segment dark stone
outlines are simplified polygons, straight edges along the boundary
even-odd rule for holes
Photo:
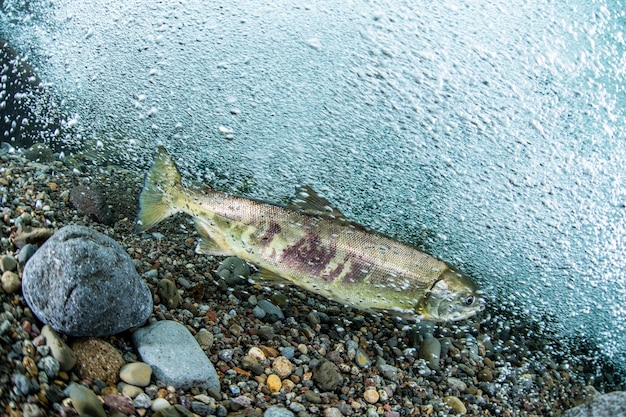
[[[228,257],[218,266],[217,271],[218,275],[224,279],[229,286],[239,285],[245,283],[250,274],[250,269],[246,262],[236,257]]]
[[[69,199],[76,209],[87,214],[92,215],[101,223],[109,225],[113,223],[113,217],[110,209],[103,194],[100,190],[80,185],[71,189]]]
[[[336,365],[326,360],[322,360],[313,370],[312,378],[321,390],[326,391],[333,391],[341,383],[343,378],[340,374]]]
[[[87,227],[70,225],[58,230],[30,259],[24,268],[22,286],[25,299],[32,310],[39,319],[57,331],[74,336],[104,336],[118,333],[133,327],[139,326],[146,321],[153,309],[152,295],[136,271],[131,258],[118,243],[109,237]]]
[[[263,319],[266,323],[273,323],[279,320],[284,319],[284,315],[279,307],[278,307],[267,300],[259,300],[257,305],[267,313]]]

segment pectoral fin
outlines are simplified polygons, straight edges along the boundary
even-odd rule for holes
[[[259,270],[251,276],[251,279],[257,283],[266,285],[279,284],[291,284],[291,281],[265,268],[259,268]]]
[[[233,254],[220,246],[210,235],[210,231],[215,229],[211,225],[210,221],[196,217],[195,219],[195,223],[197,230],[201,236],[201,239],[196,248],[196,253],[217,256],[227,256]]]

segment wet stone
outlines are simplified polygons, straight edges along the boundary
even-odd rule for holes
[[[419,358],[426,360],[430,369],[435,370],[439,370],[439,363],[441,351],[441,345],[439,341],[435,338],[431,336],[425,339],[420,347],[419,354]]]
[[[101,336],[115,334],[144,323],[152,311],[152,294],[136,271],[133,261],[121,246],[111,238],[88,227],[71,225],[63,227],[42,245],[24,267],[22,287],[25,299],[35,315],[56,330],[72,336]]]
[[[48,325],[43,327],[41,334],[46,338],[46,344],[50,349],[52,356],[59,362],[60,370],[65,371],[69,371],[75,366],[77,359],[75,353],[69,347]]]
[[[125,382],[129,384],[141,387],[147,386],[150,382],[152,371],[151,367],[147,364],[142,362],[133,362],[135,363],[130,363],[123,366],[120,371],[120,379]]]
[[[24,265],[36,252],[38,248],[35,244],[29,244],[31,243],[27,244],[21,248],[18,254],[18,261],[20,265]]]
[[[217,267],[217,274],[224,279],[229,286],[239,285],[245,283],[250,274],[250,269],[246,262],[239,258],[235,257],[228,257]]]
[[[18,263],[16,259],[12,256],[7,255],[3,255],[0,259],[0,270],[2,270],[2,272],[13,271],[17,268]]]
[[[159,281],[158,286],[157,293],[160,298],[162,303],[167,307],[171,309],[175,309],[182,303],[182,298],[178,292],[175,283],[169,279],[164,278]]]
[[[18,291],[21,285],[21,281],[18,275],[11,271],[7,271],[2,274],[0,279],[2,288],[7,294],[12,294]]]
[[[616,391],[606,394],[597,396],[590,401],[584,404],[571,409],[565,412],[561,417],[592,417],[601,416],[626,417],[626,391]]]
[[[313,374],[312,378],[317,384],[320,389],[324,391],[331,391],[335,389],[341,383],[343,379],[340,374],[338,370],[336,365],[329,361],[323,360],[313,369]]]
[[[158,321],[133,333],[133,341],[143,361],[152,367],[154,378],[175,387],[184,389],[194,387],[209,389],[210,388],[219,389],[220,385],[218,376],[213,365],[190,332],[182,324],[172,321]]]
[[[451,408],[452,412],[456,414],[466,414],[467,412],[466,406],[463,403],[458,397],[452,396],[448,396],[444,398],[444,403]]]
[[[264,411],[263,417],[294,417],[294,416],[293,412],[285,408],[277,406],[271,406]]]
[[[107,417],[103,407],[98,398],[93,391],[81,385],[73,383],[66,390],[67,395],[71,398],[73,407],[82,415],[88,415],[94,417]]]
[[[91,380],[100,380],[105,382],[110,385],[114,385],[118,380],[119,373],[120,369],[125,363],[119,351],[112,345],[104,340],[95,338],[79,339],[72,346],[77,358],[76,372],[83,378]]]
[[[130,399],[123,395],[113,395],[109,394],[104,396],[104,404],[111,410],[115,410],[125,415],[129,416],[135,414],[135,408]]]
[[[273,304],[267,300],[258,300],[257,306],[264,310],[266,314],[263,320],[268,323],[273,323],[280,320],[284,320],[284,316],[280,308]]]

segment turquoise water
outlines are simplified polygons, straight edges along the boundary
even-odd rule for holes
[[[0,34],[34,69],[66,114],[55,141],[83,148],[145,170],[158,144],[165,145],[179,163],[189,181],[213,182],[225,189],[275,201],[288,197],[296,184],[310,184],[356,221],[411,242],[461,268],[481,285],[489,301],[577,342],[594,343],[601,355],[626,369],[626,120],[626,17],[622,1],[416,1],[329,2],[214,2],[96,1],[19,2],[0,1]]]

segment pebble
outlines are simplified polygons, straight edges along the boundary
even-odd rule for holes
[[[77,359],[75,354],[50,326],[46,325],[42,329],[41,334],[46,338],[46,344],[50,349],[52,355],[59,363],[60,371],[69,371],[75,366]]]
[[[104,404],[111,410],[115,410],[124,415],[129,416],[135,414],[135,408],[130,398],[123,395],[110,395],[104,395]]]
[[[67,396],[68,395],[72,401],[72,405],[80,415],[88,415],[94,417],[108,417],[98,398],[93,391],[81,385],[73,383],[66,389]]]
[[[150,407],[152,411],[156,412],[161,411],[171,406],[171,404],[164,398],[155,398]]]
[[[379,393],[374,389],[368,389],[364,392],[363,396],[365,400],[366,401],[371,404],[375,404],[379,401],[380,397]]]
[[[72,188],[70,192],[69,201],[80,211],[87,214],[92,215],[101,223],[109,225],[113,223],[114,219],[108,204],[103,194],[99,189],[87,187],[88,186],[79,185]]]
[[[293,402],[289,405],[289,409],[295,413],[298,413],[306,411],[306,407],[302,404],[298,402]]]
[[[134,398],[138,395],[142,393],[143,393],[143,389],[140,387],[132,385],[122,382],[121,381],[118,385],[118,390],[123,394],[129,397],[130,398]]]
[[[108,236],[84,226],[69,225],[60,229],[42,245],[24,267],[22,287],[24,296],[28,305],[36,316],[56,330],[72,336],[97,336],[112,335],[144,323],[153,310],[152,294],[136,271],[134,263],[123,247]],[[116,314],[109,313],[113,306]]]
[[[150,408],[153,404],[153,403],[149,396],[145,393],[139,393],[133,400],[133,405],[137,408],[146,408],[144,409]],[[167,402],[167,406],[169,406],[169,401],[168,403],[166,399],[161,399]],[[157,400],[156,398],[155,401]]]
[[[357,349],[355,355],[355,361],[359,367],[364,368],[366,368],[370,366],[370,360],[366,353],[361,349]]]
[[[477,379],[482,382],[491,382],[493,378],[493,376],[492,371],[488,368],[484,368],[479,371],[477,375]]]
[[[464,392],[467,388],[467,387],[466,383],[461,380],[461,379],[453,377],[447,377],[447,382],[450,387],[450,388],[458,390],[460,392]]]
[[[60,365],[58,361],[52,356],[47,356],[40,359],[37,365],[37,367],[41,370],[51,379],[56,378],[60,370]]]
[[[200,329],[196,335],[194,336],[196,340],[202,349],[206,351],[212,348],[214,341],[214,337],[212,333],[205,329]]]
[[[334,407],[330,407],[325,410],[324,411],[324,417],[341,417],[344,415],[343,414],[338,408]]]
[[[72,346],[77,358],[76,372],[83,378],[91,380],[100,380],[110,385],[115,385],[118,380],[120,368],[125,364],[125,362],[120,352],[114,346],[102,339],[94,338],[78,339]]]
[[[257,347],[253,347],[249,349],[248,354],[250,356],[260,361],[266,360],[267,359],[266,355],[263,351],[263,350]]]
[[[263,417],[295,417],[293,413],[289,410],[285,408],[278,406],[271,406],[264,411]]]
[[[239,285],[245,283],[250,274],[250,269],[246,262],[237,257],[228,257],[217,267],[217,274],[224,279],[229,286]]]
[[[263,309],[267,313],[263,319],[266,323],[273,323],[280,320],[284,320],[284,315],[279,307],[278,307],[267,300],[258,300],[257,306]]]
[[[213,365],[196,340],[185,326],[177,322],[167,320],[155,322],[134,332],[132,336],[136,348],[143,361],[151,366],[155,379],[178,388],[184,389],[193,387],[219,390],[220,386],[219,378]]]
[[[378,367],[383,377],[393,382],[398,382],[398,374],[399,370],[395,366],[384,364]]]
[[[467,412],[466,406],[463,403],[458,397],[454,396],[446,396],[444,399],[444,403],[451,408],[454,413],[457,414],[466,414]]]
[[[274,361],[272,365],[272,369],[279,377],[283,379],[291,375],[293,369],[293,365],[290,360],[283,356],[278,356]]]
[[[270,392],[274,393],[278,393],[281,389],[282,388],[282,384],[281,380],[279,376],[275,374],[270,374],[267,379],[266,383]]]
[[[125,382],[134,386],[143,387],[147,386],[150,382],[152,371],[151,367],[147,364],[142,362],[132,362],[134,363],[129,363],[123,366],[120,371],[120,379]]]
[[[27,244],[21,248],[18,254],[18,263],[21,265],[25,265],[28,260],[35,254],[38,248],[37,245],[29,243],[30,244]]]
[[[21,281],[18,275],[11,271],[7,271],[2,274],[0,279],[2,288],[7,294],[12,294],[19,290],[21,285]]]
[[[167,308],[172,309],[176,309],[182,302],[182,298],[178,292],[175,284],[171,279],[164,278],[159,281],[157,289],[157,293],[159,296],[161,301]]]
[[[438,339],[431,336],[426,338],[420,346],[419,355],[420,358],[426,360],[430,369],[435,370],[439,370],[439,363],[441,351],[441,345]]]
[[[322,360],[313,370],[312,378],[317,384],[320,389],[324,391],[333,391],[341,383],[343,379],[340,374],[336,365],[326,360]]]
[[[22,409],[23,415],[23,417],[43,417],[44,414],[43,414],[41,409],[35,404],[25,403],[27,404],[24,404]]]
[[[289,346],[287,347],[281,348],[280,351],[281,355],[288,359],[288,360],[292,360],[294,358],[295,354],[295,347],[291,346]]]
[[[13,271],[17,268],[18,262],[13,256],[5,255],[3,255],[0,259],[0,269],[2,272]]]

